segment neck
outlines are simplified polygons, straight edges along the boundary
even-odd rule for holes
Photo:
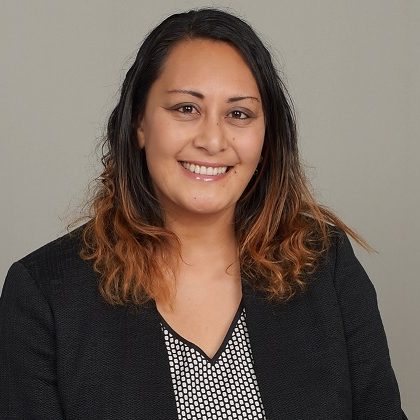
[[[207,268],[209,272],[216,269],[225,271],[228,267],[232,265],[230,271],[237,274],[239,267],[238,260],[237,245],[234,227],[234,216],[233,211],[218,214],[206,215],[175,214],[167,215],[166,220],[166,226],[177,235],[181,243],[182,267],[188,271],[193,271],[197,269],[204,273]]]

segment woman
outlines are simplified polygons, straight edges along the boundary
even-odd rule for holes
[[[10,267],[1,298],[1,418],[60,419],[231,419],[405,419],[372,284],[356,258],[346,233],[369,250],[365,241],[312,197],[299,162],[294,115],[285,89],[274,68],[270,55],[252,29],[239,18],[213,8],[171,15],[147,36],[124,80],[120,99],[109,120],[101,181],[92,203],[92,216],[86,224],[21,259]]]

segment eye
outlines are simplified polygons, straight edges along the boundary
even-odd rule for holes
[[[250,116],[244,112],[239,110],[235,110],[230,113],[234,119],[245,119],[250,118]]]
[[[179,112],[183,114],[193,114],[194,109],[195,110],[197,111],[195,107],[193,105],[185,104],[187,105],[182,105],[175,108],[174,109],[174,110]]]

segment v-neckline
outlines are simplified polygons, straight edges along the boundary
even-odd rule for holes
[[[243,295],[232,321],[231,322],[229,327],[221,344],[216,352],[213,357],[209,357],[198,345],[188,340],[182,336],[174,330],[160,313],[155,304],[154,306],[157,314],[165,328],[176,338],[183,343],[189,347],[195,350],[208,362],[212,365],[216,363],[226,348],[241,315],[244,308]]]

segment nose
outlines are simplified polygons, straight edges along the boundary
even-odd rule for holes
[[[223,124],[216,115],[212,116],[208,115],[203,119],[198,132],[194,139],[194,146],[198,148],[203,149],[209,154],[213,155],[225,150],[227,147],[227,140],[224,131]]]

